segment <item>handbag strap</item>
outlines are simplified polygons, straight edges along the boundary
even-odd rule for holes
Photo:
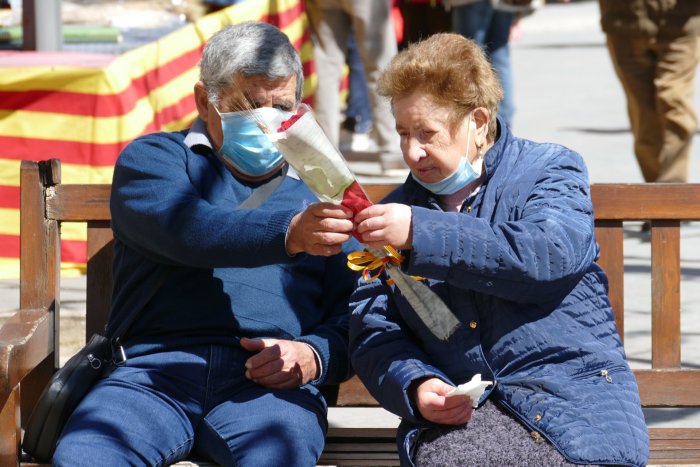
[[[285,163],[282,169],[273,177],[255,189],[251,195],[239,205],[239,208],[244,208],[251,209],[259,207],[275,190],[282,182],[287,174],[289,165]]]
[[[146,295],[133,294],[130,296],[136,302],[126,306],[129,311],[111,334],[111,340],[113,344],[113,353],[116,351],[121,359],[117,364],[125,362],[126,358],[122,347],[119,341],[120,337],[124,335],[134,322],[138,313],[144,309],[148,303],[165,282],[174,272],[173,268],[165,267],[154,284]],[[238,207],[252,209],[261,205],[275,190],[282,182],[286,176],[289,167],[286,163],[283,168],[273,177],[269,179],[255,189],[252,194],[241,203]]]

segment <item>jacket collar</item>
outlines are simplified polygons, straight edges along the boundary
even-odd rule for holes
[[[497,116],[497,130],[495,140],[493,145],[485,154],[484,159],[486,174],[486,179],[484,184],[486,184],[493,174],[503,158],[506,148],[513,138],[513,135],[504,120]]]
[[[213,146],[210,140],[206,125],[204,121],[197,117],[188,132],[183,143],[190,148],[197,146],[204,146],[213,151]]]

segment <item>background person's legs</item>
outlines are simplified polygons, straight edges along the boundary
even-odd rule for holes
[[[446,11],[444,7],[440,2],[434,5],[430,3],[416,3],[405,1],[400,3],[399,7],[403,16],[404,25],[403,32],[403,39],[399,47],[401,49],[405,48],[411,43],[419,41],[428,37],[433,34],[441,32],[452,32],[452,26],[450,12]]]
[[[331,142],[337,147],[339,143],[340,119],[340,86],[343,68],[346,62],[346,51],[351,24],[349,16],[343,10],[329,9],[317,9],[312,13],[319,17],[313,17],[314,31],[313,38],[317,85],[314,97],[314,112],[321,126]]]
[[[372,128],[372,116],[364,68],[356,46],[354,34],[350,34],[347,52],[347,63],[349,71],[349,82],[347,96],[347,105],[345,111],[345,119],[341,125],[341,130],[339,148],[342,152],[348,150],[356,152],[377,152],[377,147],[370,135]]]
[[[395,129],[395,122],[388,100],[377,95],[377,82],[382,70],[386,68],[398,51],[391,14],[389,1],[365,0],[346,1],[346,8],[352,8],[353,16],[353,27],[355,32],[358,50],[363,62],[374,127],[376,131],[380,162],[383,171],[406,168],[401,154],[398,134]]]
[[[694,105],[694,81],[700,58],[700,37],[694,37],[683,37],[668,41],[659,42],[658,47],[659,62],[657,67],[656,82],[658,106],[662,122],[663,142],[659,156],[660,167],[657,182],[688,182],[689,160],[692,140],[698,124]]]
[[[476,3],[458,6],[454,7],[452,11],[452,27],[454,31],[473,40],[482,46],[494,67],[504,92],[504,96],[499,105],[499,115],[511,126],[514,110],[513,82],[509,43],[510,30],[514,17],[512,13],[494,10],[489,0],[483,0]]]
[[[659,156],[663,142],[663,124],[661,115],[657,108],[656,88],[654,83],[658,59],[653,39],[644,37],[634,37],[608,34],[607,39],[607,44],[612,63],[624,90],[626,98],[628,115],[634,142],[634,151],[645,182],[656,182],[660,173],[660,165]]]
[[[512,126],[514,110],[514,82],[511,63],[509,39],[514,17],[513,13],[498,11],[494,11],[491,20],[489,28],[484,42],[487,53],[497,73],[503,89],[504,95],[499,105],[499,114],[506,122],[510,126]]]

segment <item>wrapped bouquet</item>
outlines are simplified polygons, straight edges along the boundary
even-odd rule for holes
[[[308,106],[302,104],[296,114],[286,121],[282,123],[278,131],[268,135],[290,165],[294,168],[301,178],[320,200],[344,205],[356,213],[372,204],[368,197],[354,176],[340,152],[334,147],[321,128]]]
[[[289,164],[293,167],[300,177],[320,200],[344,205],[356,213],[373,204],[354,176],[342,155],[329,140],[321,128],[308,106],[302,105],[296,113],[281,124],[277,131],[270,131],[266,133]],[[432,333],[440,339],[446,340],[454,331],[459,323],[455,316],[438,296],[425,284],[406,275],[399,267],[404,257],[390,246],[385,246],[383,250],[367,247],[367,251],[352,253],[349,258],[349,267],[355,270],[361,270],[366,280],[373,280],[385,269],[388,275]]]

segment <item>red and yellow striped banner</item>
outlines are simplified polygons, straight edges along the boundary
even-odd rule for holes
[[[224,26],[249,20],[261,20],[281,27],[300,52],[306,77],[305,90],[306,100],[312,95],[316,80],[312,57],[312,47],[303,0],[278,0],[262,2],[251,0],[238,3],[216,13],[208,15],[156,41],[118,56],[91,54],[22,52],[0,52],[0,278],[19,278],[19,181],[20,161],[24,159],[39,160],[58,157],[62,162],[62,180],[66,183],[111,183],[114,163],[121,149],[137,136],[154,131],[172,131],[188,127],[197,115],[192,94],[198,75],[198,65],[203,47],[209,37]],[[62,271],[83,273],[86,259],[85,225],[67,224],[62,227]]]

